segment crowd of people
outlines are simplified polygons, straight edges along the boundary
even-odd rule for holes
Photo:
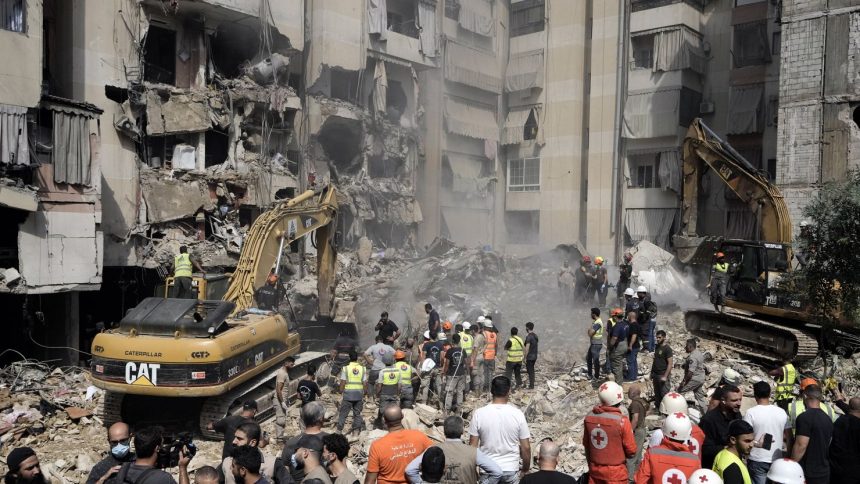
[[[534,389],[539,339],[532,321],[524,325],[524,336],[515,326],[502,338],[490,314],[478,316],[475,323],[443,321],[432,305],[426,304],[427,328],[420,343],[406,334],[383,312],[377,325],[376,343],[359,353],[356,340],[342,333],[331,352],[332,380],[317,382],[315,365],[308,365],[300,381],[289,384],[295,360],[288,358],[275,380],[276,439],[282,446],[279,454],[271,453],[270,443],[256,419],[257,402],[245,401],[240,413],[209,424],[209,428],[225,435],[220,462],[194,469],[194,483],[259,484],[354,484],[360,481],[347,464],[351,435],[367,429],[361,412],[369,400],[379,409],[372,426],[388,431],[369,446],[364,484],[422,482],[502,484],[560,483],[779,484],[860,483],[860,398],[846,399],[837,388],[831,390],[833,403],[842,414],[823,402],[825,395],[818,381],[803,377],[789,361],[771,372],[775,387],[766,381],[750,382],[756,405],[741,413],[742,376],[727,367],[708,399],[705,359],[694,338],[685,342],[684,373],[674,391],[671,384],[675,358],[665,331],[655,331],[657,308],[644,287],[622,291],[626,307],[613,309],[604,325],[599,307],[591,308],[586,362],[596,396],[582,395],[596,403],[582,421],[582,445],[589,472],[578,480],[557,470],[564,449],[579,452],[567,442],[557,443],[548,437],[535,444],[524,413],[508,401],[512,393]],[[176,481],[163,467],[178,467],[178,482],[190,484],[189,467],[195,449],[166,438],[158,427],[134,429],[119,421],[107,429],[107,456],[92,468],[86,484],[170,484]],[[7,459],[6,484],[41,484],[44,480],[35,450],[24,447],[12,450]],[[417,400],[440,409],[445,440],[437,443],[421,430],[404,428],[404,409],[412,409]],[[336,422],[326,422],[326,407],[318,399],[327,385],[341,396]],[[650,399],[638,369],[639,350],[650,353]],[[300,404],[299,435],[288,436],[288,407],[293,402]],[[462,405],[468,393],[489,398],[489,403],[468,413]],[[663,422],[649,436],[646,422],[652,403]]]

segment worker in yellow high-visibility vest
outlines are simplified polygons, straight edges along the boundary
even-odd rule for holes
[[[516,388],[522,387],[522,378],[521,374],[524,355],[525,344],[522,338],[518,336],[518,327],[511,327],[511,336],[506,343],[504,348],[507,352],[507,357],[505,367],[505,376],[510,379],[512,372],[515,377],[516,383]]]
[[[174,298],[180,298],[197,299],[192,286],[192,267],[196,269],[200,272],[205,272],[200,264],[196,260],[192,260],[185,245],[179,247],[179,254],[175,256],[173,265],[174,287]]]
[[[724,310],[726,292],[728,280],[729,263],[725,261],[725,255],[721,252],[716,252],[715,257],[716,261],[712,267],[709,283],[707,287],[710,291],[710,299],[716,311],[721,312]]]

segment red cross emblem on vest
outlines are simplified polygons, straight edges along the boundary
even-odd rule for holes
[[[669,469],[663,473],[661,481],[662,484],[687,484],[687,479],[683,472],[677,469]]]
[[[696,455],[699,455],[699,444],[697,440],[693,438],[690,438],[688,442],[688,446],[691,452]]]
[[[590,434],[590,439],[592,444],[594,448],[599,450],[605,448],[608,444],[608,435],[603,429],[598,427],[592,430]]]

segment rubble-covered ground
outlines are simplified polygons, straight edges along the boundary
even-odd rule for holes
[[[386,309],[400,326],[411,334],[424,329],[423,303],[429,301],[439,308],[442,317],[458,322],[474,317],[481,311],[495,312],[504,336],[510,326],[534,320],[540,344],[536,389],[514,392],[511,401],[525,411],[535,443],[548,436],[562,446],[560,470],[579,476],[586,468],[581,442],[582,420],[597,400],[593,384],[585,376],[584,361],[588,307],[570,307],[560,303],[555,277],[561,260],[580,256],[574,248],[562,248],[540,256],[518,259],[480,250],[462,249],[441,241],[429,249],[426,257],[412,257],[396,250],[375,250],[365,243],[359,251],[340,254],[341,280],[337,295],[356,301],[356,316],[362,340],[371,340],[379,312]],[[52,368],[40,362],[22,360],[0,370],[0,456],[5,456],[14,446],[29,445],[38,450],[45,472],[55,482],[83,482],[89,470],[107,451],[106,432],[95,412],[103,394],[90,385],[87,372],[80,368]],[[752,384],[767,378],[766,368],[710,341],[701,341],[700,348],[705,352],[709,371],[708,386],[714,385],[725,368],[733,368],[745,378],[741,384],[746,396],[744,409],[752,405]],[[662,305],[657,328],[666,330],[676,357],[672,388],[676,387],[683,375],[683,343],[689,336],[683,326],[683,312],[676,304],[687,306],[698,304],[695,300]],[[431,406],[417,405],[414,411],[406,411],[406,426],[424,430],[432,439],[443,440],[441,425],[444,415]],[[860,379],[860,354],[851,359],[839,359],[829,363],[849,396],[857,396]],[[371,443],[385,432],[371,430],[350,437],[353,446],[349,464],[361,477]],[[312,274],[291,284],[291,293],[297,306],[310,306],[315,299]],[[217,464],[222,443],[202,440],[191,468]],[[640,382],[649,396],[651,392],[649,378],[651,354],[640,353]],[[463,408],[464,417],[489,401],[488,395],[470,395]],[[322,400],[334,418],[339,396],[326,387]],[[800,371],[820,376],[825,374],[821,358],[803,366]],[[370,425],[378,408],[371,402],[364,409],[365,423]],[[652,415],[647,419],[651,429],[659,425],[659,417]],[[296,434],[300,432],[295,417],[287,433]],[[272,420],[263,425],[270,435],[275,435]],[[272,442],[270,452],[280,453],[280,443]],[[334,419],[330,419],[324,430],[334,432]],[[291,408],[292,415],[298,417],[298,407]],[[670,300],[673,294],[666,292],[663,300]]]

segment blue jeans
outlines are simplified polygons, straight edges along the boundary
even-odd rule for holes
[[[627,355],[627,364],[628,370],[625,376],[625,380],[636,380],[638,377],[638,369],[637,356],[640,348],[633,348]]]
[[[751,460],[748,460],[747,467],[753,484],[765,484],[767,478],[767,474],[771,466],[771,463],[760,462]]]
[[[599,356],[602,349],[602,344],[591,344],[588,352],[586,356],[587,364],[587,369],[589,377],[599,378],[600,374],[600,365]]]
[[[655,351],[656,341],[656,335],[655,337],[656,329],[656,320],[652,319],[648,321],[648,340],[647,345],[648,351],[653,352]]]

